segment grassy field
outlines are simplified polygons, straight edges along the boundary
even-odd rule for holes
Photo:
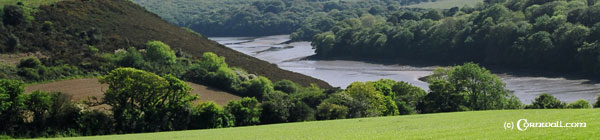
[[[413,8],[427,8],[444,9],[448,9],[454,7],[462,7],[466,5],[472,7],[476,6],[479,3],[483,3],[483,0],[439,0],[435,2],[430,2],[422,3],[411,5],[406,6],[406,7]]]
[[[63,138],[64,139],[96,139],[100,140],[109,139],[205,139],[213,140],[218,139],[340,139],[344,140],[349,139],[595,139],[600,138],[600,109],[573,109],[553,110],[510,110],[488,111],[463,112],[417,115],[352,119],[295,123],[216,129],[136,134],[87,137]],[[504,124],[511,121],[516,124],[519,119],[526,119],[530,122],[550,122],[563,121],[563,123],[572,122],[583,122],[587,123],[587,128],[529,128],[524,131],[513,129],[505,129]]]

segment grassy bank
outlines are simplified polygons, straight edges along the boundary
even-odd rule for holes
[[[67,139],[480,139],[484,138],[495,139],[592,139],[600,137],[600,113],[600,109],[565,109],[561,110],[550,109],[546,110],[510,110],[488,111],[462,112],[415,115],[369,118],[293,123],[245,127],[169,132],[117,135],[89,137],[63,138]],[[503,128],[505,122],[512,122],[516,124],[519,119],[526,119],[530,122],[553,122],[560,121],[564,123],[571,122],[583,122],[587,123],[587,128],[529,128],[524,131]]]

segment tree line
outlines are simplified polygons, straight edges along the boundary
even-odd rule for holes
[[[540,95],[531,105],[524,105],[508,90],[500,79],[475,63],[468,63],[458,66],[437,69],[428,80],[431,84],[428,92],[404,82],[385,79],[367,82],[355,82],[344,89],[324,89],[314,86],[303,87],[289,80],[283,80],[272,83],[269,79],[258,76],[250,76],[240,71],[227,74],[231,70],[220,56],[207,52],[198,60],[190,58],[192,68],[180,73],[184,79],[202,83],[211,83],[217,81],[228,81],[211,85],[224,90],[228,90],[244,98],[235,100],[222,107],[212,102],[192,103],[199,98],[190,93],[191,89],[186,83],[176,76],[178,72],[158,74],[141,69],[154,70],[147,67],[157,67],[156,62],[165,65],[180,65],[184,59],[179,57],[165,44],[159,41],[149,41],[144,52],[133,49],[118,51],[113,54],[103,54],[115,59],[110,62],[115,63],[116,68],[100,78],[100,82],[109,85],[103,97],[91,97],[82,101],[72,101],[70,95],[37,91],[30,93],[24,93],[23,82],[16,80],[0,79],[0,118],[3,122],[0,127],[2,137],[28,138],[37,137],[79,136],[152,132],[214,128],[279,123],[366,117],[403,115],[410,114],[481,110],[567,108],[591,108],[590,104],[584,99],[568,105],[547,94]],[[121,67],[127,64],[139,64],[138,69],[130,67]],[[24,66],[29,61],[22,61]]]
[[[349,18],[331,21],[323,20],[335,25],[328,24],[322,28],[331,27],[312,37],[312,43],[318,56],[333,58],[341,57],[350,58],[364,58],[422,60],[445,63],[475,62],[487,65],[497,65],[505,67],[548,70],[560,72],[579,72],[592,75],[598,75],[600,66],[598,46],[598,41],[600,34],[600,19],[594,16],[600,14],[600,4],[594,0],[548,1],[540,0],[501,0],[499,1],[486,1],[487,3],[473,9],[454,8],[444,11],[432,9],[420,12],[410,11],[402,11],[394,13],[388,17],[368,14],[364,14],[357,18]],[[307,31],[299,30],[298,34]]]

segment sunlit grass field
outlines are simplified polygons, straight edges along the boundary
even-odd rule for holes
[[[439,0],[435,2],[427,2],[411,5],[406,6],[406,7],[415,8],[427,8],[444,9],[448,9],[454,7],[462,7],[466,5],[472,7],[476,6],[479,3],[483,3],[483,0]]]
[[[600,138],[600,109],[549,109],[547,110],[507,110],[463,112],[400,116],[320,121],[255,126],[218,129],[196,130],[169,132],[117,135],[86,137],[63,138],[66,139],[141,139],[145,140],[152,139],[205,139],[209,140],[224,139],[338,139],[342,140],[355,139],[595,139]],[[530,122],[553,122],[560,121],[564,123],[571,122],[585,122],[587,127],[583,128],[529,128],[523,132],[516,129],[505,129],[504,124],[511,121],[516,124],[519,119],[526,119]]]

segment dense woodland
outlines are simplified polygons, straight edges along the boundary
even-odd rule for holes
[[[424,13],[404,12],[394,13],[391,17],[383,18],[366,14],[358,18],[351,18],[338,21],[329,31],[315,35],[312,41],[318,56],[327,57],[375,58],[390,59],[429,60],[436,62],[455,63],[472,61],[488,65],[497,65],[510,68],[527,68],[565,72],[580,72],[597,76],[600,71],[600,53],[598,41],[600,37],[600,6],[598,2],[593,0],[546,1],[541,0],[506,0],[502,1],[489,1],[483,6],[473,11],[459,10],[449,14],[434,10],[430,10]]]
[[[308,24],[317,24],[317,19],[312,19],[328,14],[338,19],[357,17],[365,12],[369,12],[378,15],[382,15],[390,14],[391,11],[395,11],[402,5],[414,4],[422,2],[429,2],[429,0],[370,0],[366,1],[348,0],[341,1],[335,0],[221,0],[217,1],[211,0],[177,0],[167,1],[145,0],[134,0],[134,2],[159,15],[164,19],[176,25],[189,28],[208,36],[258,36],[282,34],[288,34]],[[312,36],[307,35],[304,40],[310,39]]]

